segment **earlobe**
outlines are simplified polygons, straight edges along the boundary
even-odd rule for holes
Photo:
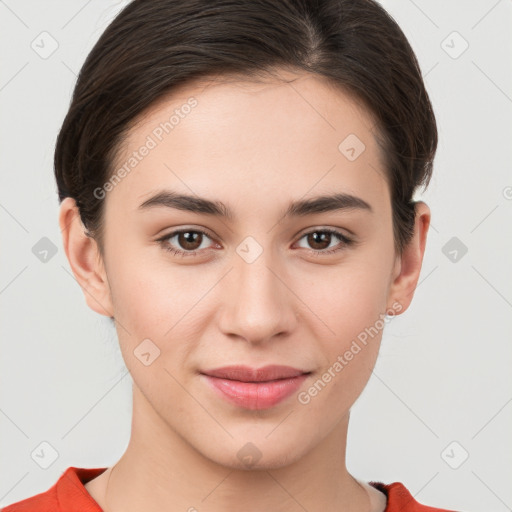
[[[427,233],[429,228],[431,215],[429,207],[422,201],[417,201],[415,219],[414,234],[409,244],[405,247],[401,256],[398,260],[396,268],[400,269],[395,273],[388,296],[393,298],[392,302],[397,302],[402,306],[400,312],[401,313],[405,312],[412,301],[422,267],[423,258],[426,246]]]
[[[96,312],[102,315],[113,317],[113,310],[109,285],[104,265],[96,241],[87,235],[85,228],[81,220],[75,200],[68,196],[61,203],[59,215],[59,224],[61,231],[64,250],[75,278],[82,289],[88,306]]]

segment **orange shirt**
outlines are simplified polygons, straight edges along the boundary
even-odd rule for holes
[[[84,487],[85,483],[102,473],[108,468],[86,468],[68,467],[54,485],[46,491],[9,505],[0,510],[4,512],[102,512],[101,508]],[[425,506],[416,501],[402,483],[396,482],[389,484],[385,484],[378,482],[370,482],[370,484],[387,495],[387,504],[385,512],[455,512],[442,509]]]

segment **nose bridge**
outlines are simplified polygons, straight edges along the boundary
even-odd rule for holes
[[[274,252],[271,247],[264,247],[252,237],[247,237],[239,245],[234,256],[234,267],[230,275],[229,288],[234,291],[226,294],[224,303],[223,328],[224,332],[239,336],[253,342],[263,341],[277,334],[289,332],[296,317],[294,313],[290,295],[279,270],[281,267],[274,256]]]
[[[254,300],[258,295],[263,298],[263,295],[270,295],[274,297],[280,293],[279,289],[279,281],[276,276],[276,270],[272,267],[279,267],[272,255],[272,248],[267,248],[253,260],[248,260],[240,255],[235,265],[235,269],[236,277],[239,281],[239,292],[241,296],[248,292],[248,299]],[[254,248],[251,248],[249,253],[254,252]]]

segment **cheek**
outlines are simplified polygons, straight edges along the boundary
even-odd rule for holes
[[[314,278],[303,281],[298,294],[303,300],[310,311],[318,317],[318,324],[324,326],[325,334],[324,339],[331,340],[336,344],[348,341],[366,327],[375,323],[381,313],[385,311],[386,303],[386,294],[388,285],[385,271],[377,265],[370,265],[358,257],[358,261],[349,261],[336,267],[332,267],[326,272],[316,274]]]
[[[174,318],[178,316],[188,302],[187,298],[194,296],[195,282],[190,283],[190,272],[176,270],[178,266],[173,264],[163,249],[156,244],[139,240],[127,233],[123,234],[119,231],[112,234],[109,249],[109,281],[112,291],[114,306],[119,319],[123,318],[133,325],[136,321],[142,333],[145,326],[151,326],[153,331],[158,332],[157,327],[161,330],[167,325],[167,329],[171,326]]]
[[[322,355],[322,368],[319,372],[320,381],[311,392],[324,396],[314,403],[319,407],[326,400],[334,400],[339,406],[336,410],[344,410],[350,404],[354,402],[366,385],[375,364],[385,323],[382,315],[386,310],[387,274],[386,265],[378,262],[375,255],[378,251],[364,251],[337,268],[333,268],[320,279],[316,279],[316,288],[311,280],[301,290],[302,296],[307,297],[308,305],[319,320],[314,323],[320,327],[315,336],[321,347],[319,351]]]
[[[205,292],[206,285],[197,287],[185,279],[183,274],[171,271],[171,265],[163,269],[161,262],[132,258],[119,259],[109,278],[113,292],[116,327],[122,356],[137,385],[148,396],[157,396],[163,391],[161,386],[164,382],[168,393],[180,393],[180,388],[165,369],[174,375],[187,360],[188,354],[193,348],[193,341],[197,335],[193,330],[199,325],[194,306]]]
[[[137,247],[133,244],[125,243],[123,248],[112,239],[111,263],[109,267],[109,280],[116,319],[119,325],[118,330],[124,341],[131,346],[137,344],[145,338],[155,339],[156,344],[185,312],[185,307],[188,302],[186,295],[191,294],[190,287],[184,287],[180,280],[171,278],[169,264],[166,269],[162,265],[163,258],[157,261],[158,248],[143,248]]]
[[[340,270],[328,280],[328,286],[314,289],[310,286],[308,300],[311,308],[321,321],[314,322],[320,326],[316,336],[322,360],[322,365],[315,379],[302,396],[301,404],[307,403],[312,417],[317,415],[328,416],[333,421],[353,404],[365,387],[370,377],[377,358],[383,330],[385,323],[381,314],[385,312],[385,283],[380,272],[365,265],[357,266],[347,266],[346,271]],[[329,413],[324,409],[329,403]]]

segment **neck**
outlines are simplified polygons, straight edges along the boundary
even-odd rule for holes
[[[248,512],[266,510],[285,512],[302,509],[310,512],[321,511],[371,512],[369,492],[346,470],[345,459],[348,415],[316,446],[310,450],[301,458],[290,463],[274,460],[257,469],[241,468],[236,463],[232,466],[222,465],[200,453],[175,431],[170,428],[156,412],[134,383],[132,430],[128,448],[109,474],[106,486],[103,508],[105,512],[134,512],[143,509],[147,512],[174,511],[193,511],[207,508],[211,512],[218,512],[240,508]]]

